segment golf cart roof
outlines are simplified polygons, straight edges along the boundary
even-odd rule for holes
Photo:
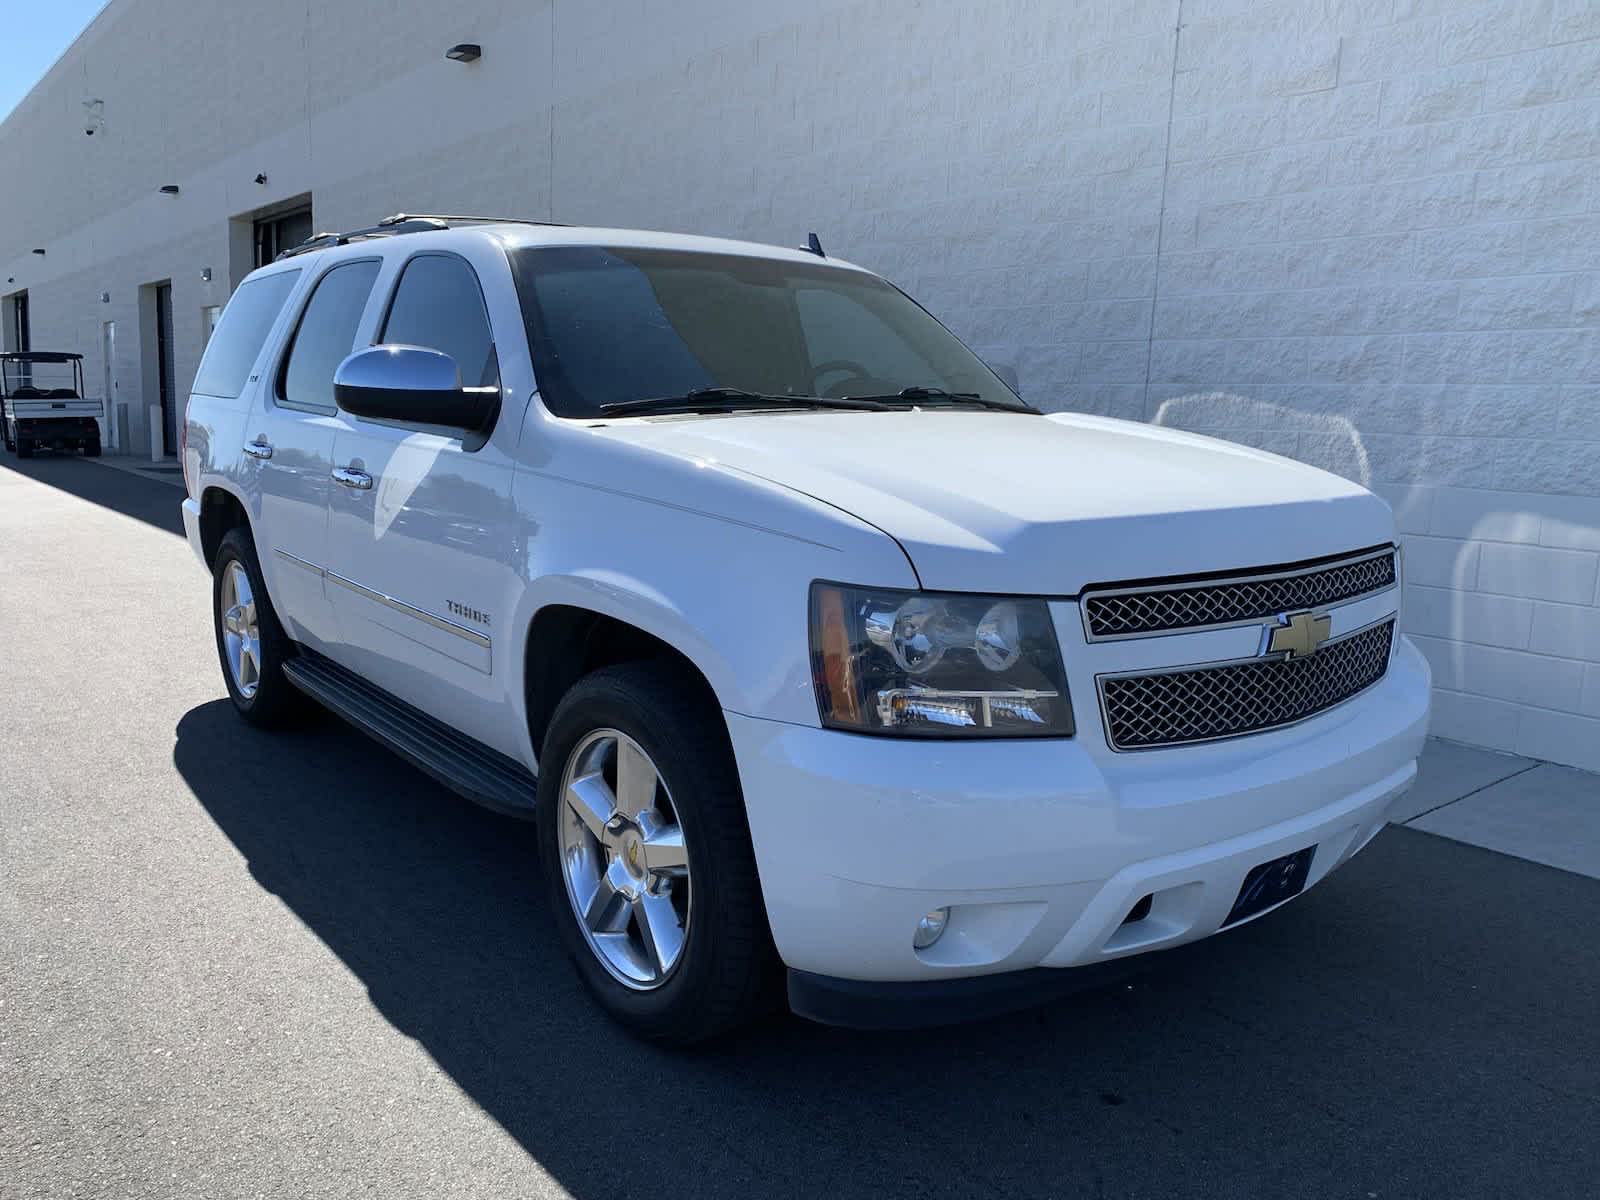
[[[10,351],[0,353],[0,361],[62,363],[82,360],[83,355],[77,353],[53,351]]]

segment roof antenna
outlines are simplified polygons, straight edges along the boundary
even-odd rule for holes
[[[808,235],[808,241],[807,246],[803,248],[819,257],[826,257],[826,256],[817,233],[811,231]]]

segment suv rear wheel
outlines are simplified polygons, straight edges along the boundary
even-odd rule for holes
[[[745,1021],[762,1007],[776,968],[734,763],[717,713],[696,702],[698,684],[667,664],[635,663],[605,668],[579,680],[556,707],[541,755],[538,814],[540,856],[551,909],[579,975],[610,1015],[644,1038],[685,1045],[712,1037]]]
[[[281,667],[293,648],[268,599],[253,541],[245,528],[235,528],[223,536],[214,560],[214,620],[218,652],[229,696],[239,714],[254,725],[271,726],[284,723],[307,703],[284,675]]]

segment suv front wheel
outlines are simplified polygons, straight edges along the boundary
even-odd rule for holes
[[[245,528],[234,528],[223,537],[214,560],[213,606],[216,641],[227,691],[237,711],[246,720],[261,727],[279,725],[298,712],[306,702],[284,675],[282,666],[293,647],[277,618],[266,591],[253,541]]]
[[[640,1036],[666,1043],[687,1044],[708,1039],[745,1021],[765,1004],[776,968],[736,771],[718,711],[700,698],[698,683],[667,664],[645,662],[604,668],[578,681],[557,706],[541,754],[538,813],[540,857],[552,912],[580,977],[611,1015]]]

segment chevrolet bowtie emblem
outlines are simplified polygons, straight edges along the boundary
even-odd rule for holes
[[[1331,617],[1327,615],[1315,616],[1309,609],[1280,616],[1280,624],[1268,627],[1269,633],[1265,652],[1269,654],[1283,654],[1290,659],[1307,657],[1315,653],[1331,634]]]

